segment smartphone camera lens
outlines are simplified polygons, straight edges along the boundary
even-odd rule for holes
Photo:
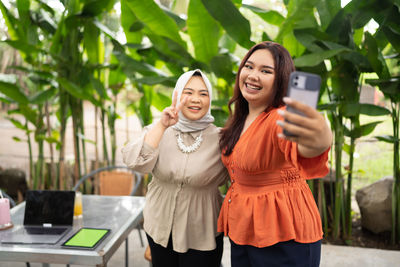
[[[295,78],[297,81],[299,77],[297,76]]]
[[[294,85],[297,86],[298,84],[299,83],[295,82]]]

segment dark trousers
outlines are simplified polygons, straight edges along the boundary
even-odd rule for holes
[[[314,243],[300,243],[293,241],[280,242],[274,245],[268,247],[260,248],[248,245],[237,245],[230,239],[231,247],[231,266],[234,267],[318,267],[320,263],[321,245],[321,240]]]
[[[152,259],[152,263],[153,267],[220,267],[222,257],[223,249],[223,234],[220,234],[216,239],[216,249],[209,251],[202,251],[198,250],[190,249],[185,253],[180,253],[173,250],[172,243],[172,239],[170,236],[167,248],[155,243],[151,237],[146,234],[150,248],[151,252]]]

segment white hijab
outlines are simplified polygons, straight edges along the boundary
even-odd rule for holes
[[[182,74],[178,79],[172,95],[173,96],[176,90],[178,92],[177,101],[177,105],[180,101],[181,96],[183,90],[188,82],[195,72],[199,72],[207,88],[209,94],[210,104],[208,112],[204,115],[201,119],[194,121],[187,119],[180,110],[179,115],[179,121],[172,127],[183,132],[193,132],[202,130],[208,127],[210,123],[214,122],[214,118],[211,114],[212,87],[210,82],[208,78],[198,69],[189,71]]]

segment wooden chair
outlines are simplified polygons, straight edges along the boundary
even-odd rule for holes
[[[138,189],[142,181],[142,176],[140,173],[136,172],[125,166],[108,166],[97,169],[82,177],[79,180],[76,184],[73,189],[74,191],[78,191],[81,184],[85,182],[88,179],[93,177],[99,181],[98,186],[98,191],[100,195],[114,196],[119,195],[128,195],[133,196]],[[125,247],[125,266],[129,266],[129,262],[128,237],[125,241],[126,246]],[[137,228],[142,248],[144,245],[142,237],[140,230],[140,225]]]

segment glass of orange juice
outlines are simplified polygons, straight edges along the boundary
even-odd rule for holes
[[[74,217],[77,218],[81,218],[82,216],[82,193],[78,191],[77,191],[75,195],[74,213]]]

